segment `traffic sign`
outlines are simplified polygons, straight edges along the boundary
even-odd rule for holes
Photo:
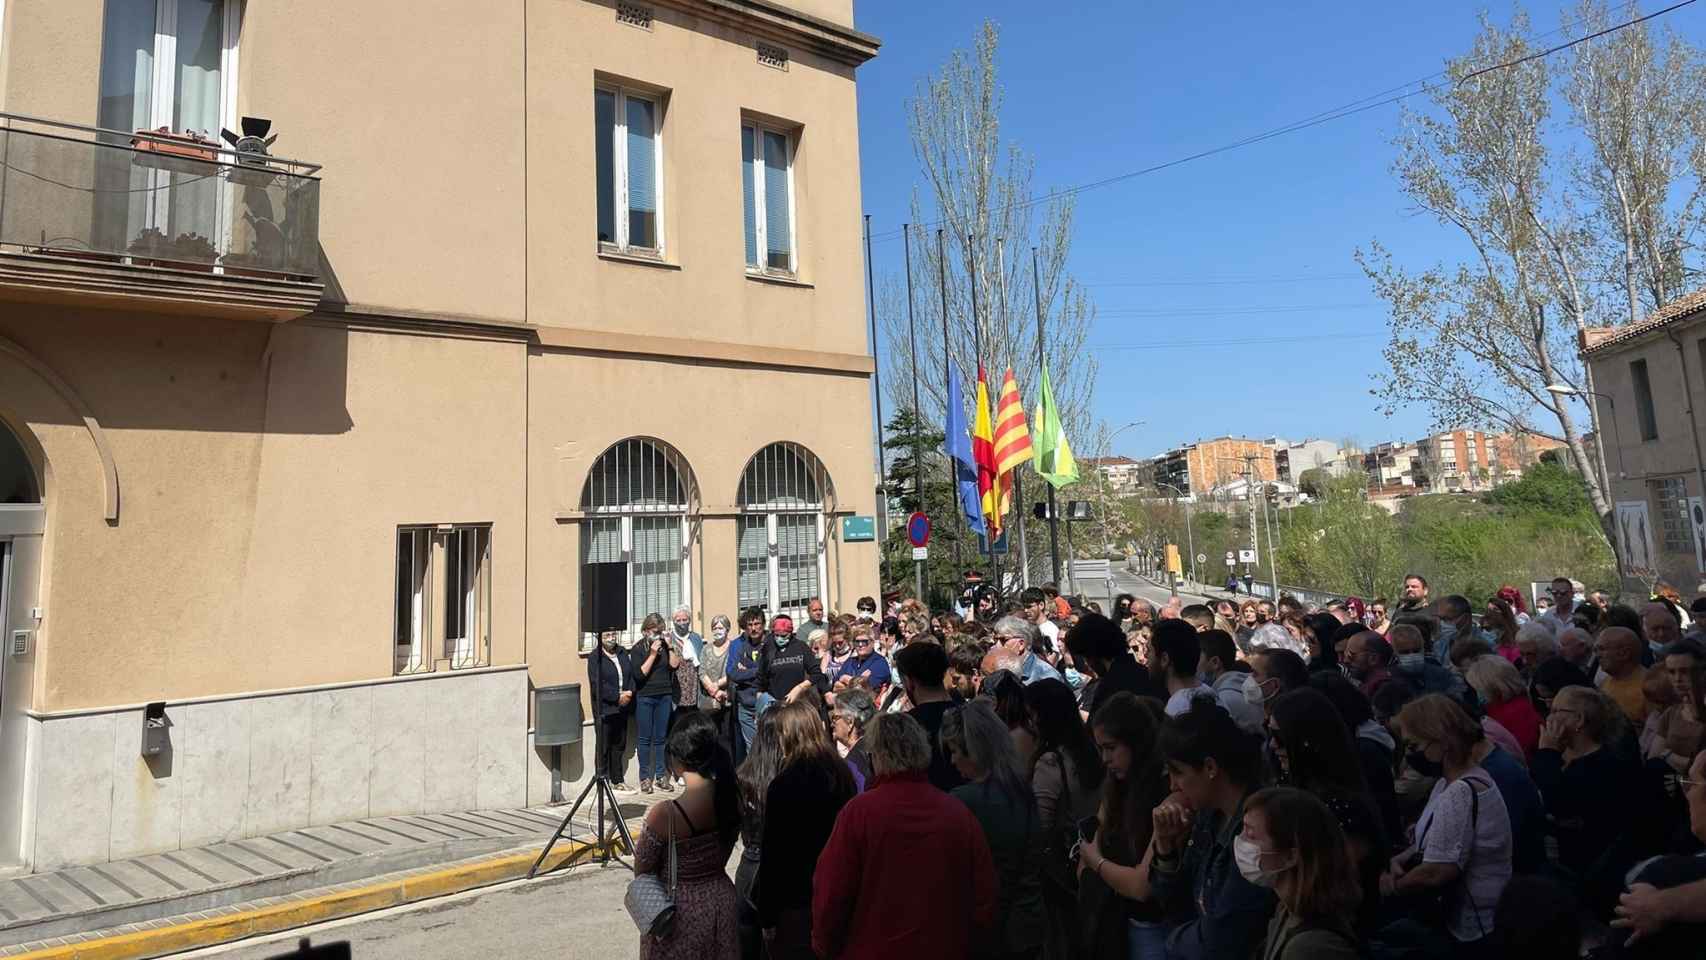
[[[928,516],[921,512],[915,512],[910,515],[907,524],[907,532],[908,540],[914,548],[922,548],[927,546],[931,533],[932,525]]]
[[[923,546],[919,546],[912,549],[912,558],[916,561],[923,561],[928,559],[928,548]]]
[[[1195,559],[1197,564],[1203,564],[1207,562],[1206,554],[1198,553]]]
[[[1257,563],[1257,553],[1255,549],[1239,549],[1239,561],[1245,563]]]

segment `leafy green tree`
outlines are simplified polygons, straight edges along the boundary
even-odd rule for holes
[[[968,568],[987,572],[987,564],[979,557],[976,535],[968,531],[960,515],[948,472],[947,457],[942,453],[943,433],[939,427],[920,420],[910,408],[902,408],[889,419],[885,429],[886,472],[884,489],[892,506],[882,554],[883,582],[910,592],[914,582],[912,549],[905,532],[906,518],[914,511],[922,511],[933,521],[926,571],[927,591],[933,606],[946,604]],[[920,494],[914,456],[916,451],[923,452],[923,490]]]

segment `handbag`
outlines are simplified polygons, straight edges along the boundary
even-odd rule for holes
[[[660,874],[638,874],[629,882],[624,899],[624,905],[640,933],[659,939],[666,939],[673,930],[678,872],[674,816],[670,820],[667,861],[670,879],[666,886]]]

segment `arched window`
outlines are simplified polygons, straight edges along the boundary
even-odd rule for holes
[[[4,424],[0,422],[0,505],[40,504],[41,493],[34,467],[19,440]]]
[[[690,579],[691,530],[687,516],[697,510],[698,494],[690,467],[677,451],[660,441],[644,438],[628,438],[607,449],[594,464],[583,487],[580,506],[585,515],[581,551],[583,600],[590,590],[614,596],[613,582],[621,584],[628,630],[635,633],[647,614],[659,613],[667,617],[676,606],[691,602]],[[582,630],[590,633],[594,625],[587,623]]]
[[[825,539],[825,505],[833,501],[833,487],[819,459],[803,446],[793,443],[774,443],[760,450],[748,463],[742,475],[736,501],[740,511],[737,559],[739,607],[762,606],[769,612],[797,615],[805,610],[808,599],[822,596],[826,580]]]

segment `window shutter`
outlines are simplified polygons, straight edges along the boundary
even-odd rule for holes
[[[626,100],[629,228],[629,245],[651,247],[656,246],[656,216],[658,209],[657,159],[655,145],[655,103],[629,96]]]
[[[792,238],[790,218],[790,198],[788,184],[787,139],[782,135],[766,131],[764,135],[764,177],[767,265],[774,269],[792,270]]]

